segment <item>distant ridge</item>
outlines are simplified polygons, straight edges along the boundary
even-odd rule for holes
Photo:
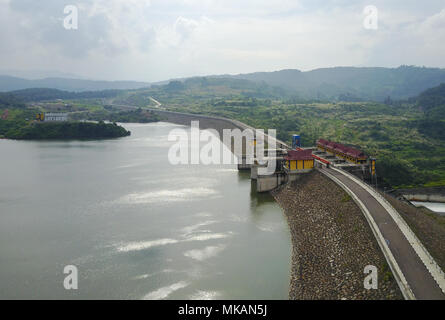
[[[425,90],[445,82],[445,69],[408,66],[401,66],[397,68],[369,67],[344,67],[322,68],[304,72],[296,69],[288,69],[271,72],[260,72],[232,75],[221,75],[216,77],[234,78],[266,83],[270,85],[292,90],[299,96],[310,99],[345,100],[357,101],[366,100],[383,101],[389,96],[393,99],[404,99],[416,96]]]
[[[150,86],[151,83],[131,81],[101,81],[65,78],[47,78],[35,80],[31,80],[4,75],[0,75],[0,92],[19,90],[34,88],[46,88],[77,92],[90,91],[113,90],[118,89],[125,90],[142,88]]]
[[[301,71],[297,69],[287,69],[270,72],[260,72],[232,75],[213,75],[198,77],[181,78],[172,80],[185,81],[191,79],[216,78],[221,79],[245,80],[257,83],[262,83],[275,88],[281,88],[282,92],[286,92],[286,96],[294,96],[302,99],[328,101],[384,101],[389,97],[393,100],[407,99],[418,95],[425,90],[445,83],[445,69],[410,66],[401,66],[397,68],[371,67],[344,67],[322,68],[309,71]],[[100,81],[64,78],[47,78],[35,80],[30,80],[8,76],[0,76],[0,92],[20,90],[34,88],[45,88],[76,92],[112,90],[128,90],[160,85],[168,84],[171,80],[152,83],[131,81]],[[236,86],[240,83],[233,83],[232,86]]]

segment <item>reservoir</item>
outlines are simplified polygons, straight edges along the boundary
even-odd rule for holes
[[[123,124],[125,128],[133,132],[131,136],[119,139],[96,141],[22,141],[0,140],[0,299],[253,299],[288,299],[291,246],[290,234],[283,212],[269,194],[257,194],[251,186],[250,173],[237,172],[236,165],[171,165],[168,160],[168,151],[173,142],[168,141],[168,133],[175,128],[187,128],[169,123]],[[67,265],[75,265],[79,271],[78,290],[66,290],[62,284],[66,275],[62,272]]]

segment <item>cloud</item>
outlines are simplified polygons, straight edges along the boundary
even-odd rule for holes
[[[74,2],[62,0],[0,0],[0,27],[8,32],[0,33],[0,42],[7,44],[0,48],[0,68],[33,69],[39,68],[80,74],[90,78],[109,79],[130,79],[150,81],[186,76],[226,73],[240,73],[258,71],[269,71],[287,68],[309,69],[341,65],[374,66],[396,66],[402,64],[426,65],[444,67],[445,8],[441,0],[432,0],[421,5],[415,0],[393,1],[374,0],[373,4],[379,9],[379,29],[372,31],[363,29],[363,8],[368,5],[368,1],[324,0],[279,0],[275,1],[255,0],[238,1],[230,0],[78,0]],[[79,30],[67,30],[63,28],[63,6],[74,3],[79,7]]]
[[[174,26],[175,31],[180,34],[183,38],[186,38],[190,36],[193,32],[199,25],[199,23],[195,20],[191,19],[187,19],[183,17],[178,17],[178,18],[175,23]]]
[[[442,57],[445,53],[445,44],[443,40],[445,37],[445,9],[441,9],[439,12],[435,12],[420,19],[418,16],[408,12],[400,13],[397,17],[393,14],[387,14],[383,16],[383,22],[381,30],[378,33],[378,40],[370,49],[370,53],[368,61],[374,65],[389,66],[393,65],[397,62],[399,64],[445,67]]]
[[[117,55],[133,49],[147,49],[150,41],[154,39],[152,29],[144,22],[143,13],[150,5],[150,1],[136,0],[128,0],[124,1],[116,0],[77,0],[75,5],[78,9],[79,15],[79,28],[75,30],[66,30],[63,26],[63,21],[65,17],[63,10],[65,6],[73,2],[69,1],[47,0],[42,1],[24,0],[9,1],[9,13],[19,22],[12,25],[15,32],[21,35],[28,35],[27,41],[30,47],[46,47],[51,50],[57,49],[61,55],[71,58],[82,58],[95,51],[107,56]]]

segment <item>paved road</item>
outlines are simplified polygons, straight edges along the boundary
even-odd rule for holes
[[[363,203],[367,208],[378,226],[400,268],[410,286],[412,291],[417,299],[445,299],[445,295],[435,281],[408,241],[390,215],[386,210],[370,193],[357,183],[341,173],[331,169],[324,168],[319,171],[325,171],[334,176],[349,188]]]

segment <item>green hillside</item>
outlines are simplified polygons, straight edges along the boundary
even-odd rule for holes
[[[445,82],[445,70],[443,69],[408,66],[402,66],[397,68],[367,68],[345,67],[326,68],[303,72],[296,70],[285,70],[273,72],[262,72],[232,76],[238,79],[244,79],[259,82],[264,82],[270,85],[277,86],[292,90],[295,94],[307,99],[336,100],[350,96],[350,100],[383,101],[389,96],[393,99],[405,99],[417,95],[427,89]]]
[[[292,134],[299,133],[305,146],[313,146],[318,138],[322,137],[355,146],[378,158],[378,174],[387,186],[400,187],[445,185],[445,85],[441,84],[406,100],[385,99],[385,103],[360,101],[353,102],[353,94],[345,95],[341,101],[329,101],[321,99],[306,99],[294,94],[290,88],[285,89],[262,82],[251,81],[246,79],[197,77],[142,89],[113,92],[97,92],[76,94],[45,89],[32,89],[18,92],[19,98],[9,93],[0,95],[0,102],[3,96],[3,108],[16,104],[10,111],[10,121],[0,121],[0,130],[12,132],[18,122],[21,126],[29,119],[33,119],[37,111],[69,112],[72,119],[105,120],[121,122],[145,122],[160,121],[159,117],[144,108],[148,107],[157,108],[151,97],[161,102],[163,109],[220,116],[241,120],[257,128],[276,129],[280,139],[290,142]],[[26,107],[22,100],[50,98],[52,96],[63,97],[65,94],[68,99],[38,102]],[[107,99],[91,98],[110,94]],[[407,67],[398,71],[412,72],[411,68]],[[140,109],[129,109],[125,106],[136,106]],[[348,70],[343,77],[346,82]]]
[[[292,134],[299,133],[305,146],[313,146],[318,138],[322,137],[355,146],[378,158],[378,171],[383,183],[393,187],[403,187],[445,185],[445,117],[431,117],[429,111],[444,108],[435,102],[427,109],[420,107],[419,102],[428,97],[430,92],[437,96],[438,89],[424,92],[419,96],[406,101],[394,101],[386,104],[375,102],[336,102],[306,101],[297,98],[281,97],[272,87],[265,84],[256,84],[264,86],[265,90],[258,92],[258,88],[248,82],[243,87],[230,85],[231,81],[224,78],[207,80],[203,85],[198,78],[191,82],[184,82],[173,90],[167,85],[149,89],[132,95],[152,96],[163,104],[168,110],[196,113],[200,113],[237,119],[258,128],[269,129],[276,129],[280,139],[290,142]],[[259,93],[266,94],[267,98],[262,98]]]

